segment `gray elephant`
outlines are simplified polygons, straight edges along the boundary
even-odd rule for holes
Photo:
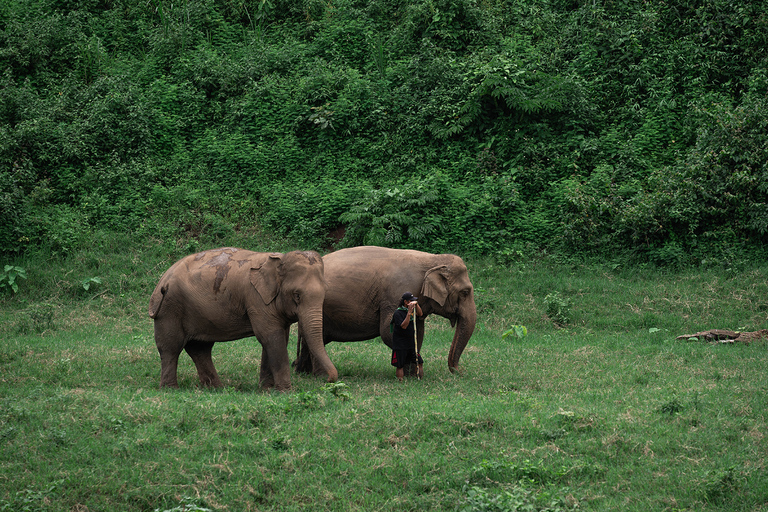
[[[155,341],[161,360],[161,386],[177,387],[177,367],[179,354],[185,349],[194,362],[202,385],[218,387],[222,384],[213,364],[211,354],[214,343],[234,340],[255,335],[262,346],[260,387],[284,390],[290,389],[290,363],[287,346],[290,325],[298,321],[305,336],[308,350],[317,366],[315,373],[327,374],[329,383],[339,378],[336,369],[328,357],[322,338],[322,306],[325,295],[324,264],[317,252],[260,253],[234,248],[220,248],[187,256],[170,267],[161,278],[150,299],[149,316],[154,319]]]
[[[460,257],[450,254],[433,254],[417,251],[365,246],[339,250],[323,257],[327,287],[323,311],[323,343],[334,341],[346,342],[367,340],[380,337],[387,346],[392,347],[390,321],[403,293],[412,292],[417,298],[424,315],[416,320],[417,342],[420,352],[424,337],[424,319],[432,313],[449,319],[455,330],[448,357],[448,365],[451,372],[456,371],[462,353],[474,331],[477,319],[473,288],[466,266]],[[317,363],[301,332],[295,365],[298,371],[310,373]]]

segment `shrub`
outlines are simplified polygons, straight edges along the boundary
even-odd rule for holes
[[[18,293],[18,278],[27,279],[26,270],[22,267],[11,265],[4,265],[3,270],[0,274],[0,290],[9,290],[14,293]]]

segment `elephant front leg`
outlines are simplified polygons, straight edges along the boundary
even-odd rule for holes
[[[204,386],[208,386],[218,388],[223,386],[212,361],[212,354],[213,342],[191,342],[184,348],[195,364],[200,382]]]
[[[274,333],[262,341],[262,356],[260,374],[260,388],[267,389],[273,388],[279,391],[289,391],[291,386],[290,379],[290,362],[287,349],[288,339],[288,330],[284,332]]]

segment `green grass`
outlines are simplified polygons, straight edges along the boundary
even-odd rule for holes
[[[145,314],[148,293],[175,253],[143,259],[128,252],[112,267],[107,252],[47,266],[26,262],[29,276],[16,296],[2,299],[0,318],[0,510],[181,510],[192,505],[215,511],[284,510],[570,510],[760,510],[768,507],[768,463],[766,411],[768,400],[768,342],[728,345],[676,341],[676,335],[711,328],[756,330],[768,324],[768,267],[672,272],[538,261],[502,266],[486,261],[469,262],[482,320],[461,360],[461,376],[447,372],[447,354],[452,332],[446,319],[429,318],[425,346],[426,380],[397,383],[381,341],[328,345],[344,386],[329,386],[314,377],[293,375],[293,393],[277,394],[258,391],[259,344],[252,338],[215,346],[213,357],[226,388],[219,391],[199,389],[191,360],[182,355],[178,391],[159,391],[159,359],[152,338],[152,324]],[[570,322],[559,329],[548,316],[544,298],[555,291],[568,300]],[[78,289],[82,280],[99,275],[104,281],[84,293]],[[513,325],[526,325],[527,337],[500,336]]]

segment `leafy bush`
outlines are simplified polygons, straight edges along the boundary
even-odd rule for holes
[[[4,265],[3,270],[0,274],[0,290],[10,290],[14,293],[18,293],[18,279],[27,279],[26,270],[22,267],[11,265]]]
[[[687,265],[707,257],[726,258],[730,247],[765,252],[768,229],[765,108],[768,85],[764,49],[768,44],[768,22],[757,4],[736,5],[720,0],[701,5],[656,3],[492,2],[428,0],[407,3],[378,0],[367,3],[275,0],[108,3],[44,1],[0,4],[0,217],[0,251],[7,254],[45,246],[57,255],[71,254],[106,232],[171,239],[178,247],[215,242],[249,223],[263,222],[281,236],[291,236],[309,248],[324,246],[329,233],[346,223],[348,244],[368,243],[480,254],[544,251],[628,256],[662,265]],[[159,196],[180,186],[165,203]],[[247,204],[234,214],[228,205]],[[418,220],[402,214],[418,209]]]
[[[319,247],[328,245],[331,241],[329,237],[333,231],[340,227],[344,212],[349,208],[367,184],[363,182],[354,183],[329,177],[322,178],[316,182],[294,183],[275,183],[260,190],[265,206],[261,214],[262,222],[281,236],[289,236],[310,247]]]
[[[410,247],[426,242],[428,236],[436,230],[438,222],[436,211],[440,195],[437,189],[436,179],[428,178],[421,182],[415,179],[402,179],[396,187],[383,189],[371,189],[366,197],[356,202],[349,211],[342,214],[340,220],[348,225],[344,242],[346,246],[363,245],[380,245],[394,247]]]

